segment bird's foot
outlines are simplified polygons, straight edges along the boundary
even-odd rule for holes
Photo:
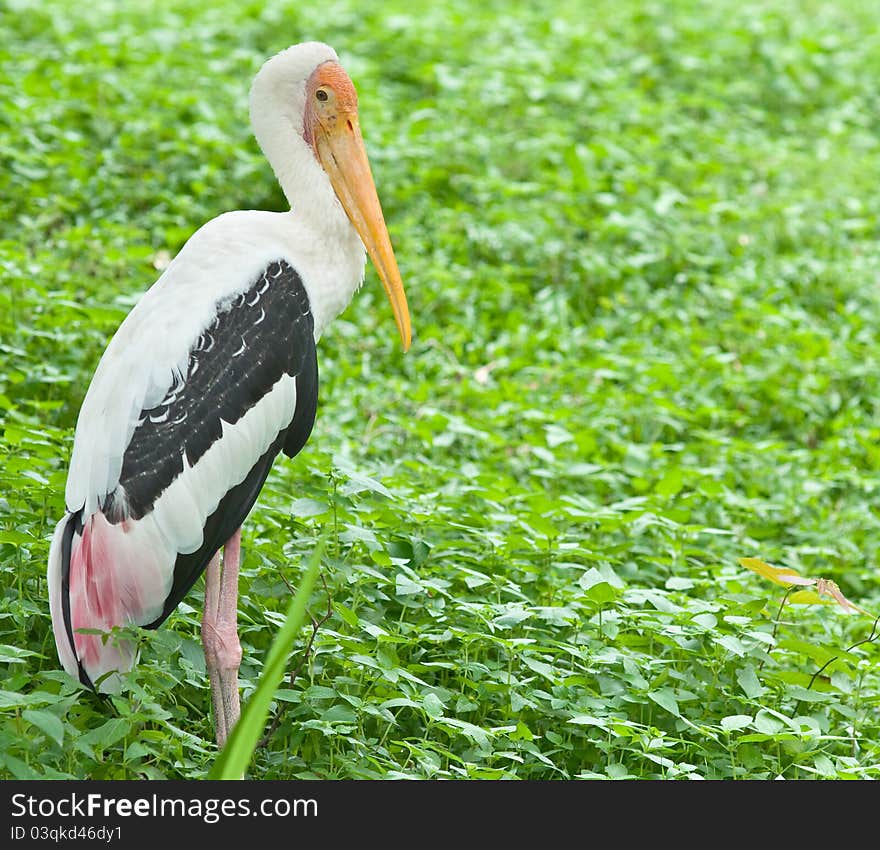
[[[240,715],[240,703],[238,685],[238,675],[242,652],[235,627],[229,628],[228,624],[213,622],[206,615],[202,624],[202,636],[205,652],[206,664],[209,675],[217,741],[218,747],[222,748]]]

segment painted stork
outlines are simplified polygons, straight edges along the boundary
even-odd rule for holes
[[[318,388],[316,343],[329,322],[344,309],[363,280],[367,252],[373,261],[390,301],[405,351],[412,337],[407,302],[359,129],[356,91],[333,49],[319,42],[295,44],[267,61],[254,79],[249,100],[253,131],[292,208],[289,212],[237,211],[221,215],[199,228],[122,323],[101,358],[79,414],[66,488],[66,513],[55,528],[48,561],[50,605],[57,651],[64,668],[91,689],[113,693],[136,661],[135,645],[99,634],[129,624],[156,629],[169,615],[203,572],[207,570],[202,630],[218,742],[222,744],[239,716],[238,671],[242,653],[237,633],[237,593],[241,525],[254,504],[278,452],[296,456],[309,438],[316,412]]]

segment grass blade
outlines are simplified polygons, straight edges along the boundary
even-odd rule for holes
[[[319,539],[307,565],[300,587],[290,603],[286,618],[269,651],[263,673],[252,696],[244,707],[241,716],[209,774],[208,779],[241,779],[249,763],[267,720],[272,699],[284,676],[291,647],[304,619],[306,605],[317,575],[327,538],[327,533]]]

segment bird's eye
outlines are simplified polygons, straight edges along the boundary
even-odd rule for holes
[[[328,94],[326,90],[322,89],[318,89],[316,92],[316,97],[318,101],[325,102],[328,100]]]

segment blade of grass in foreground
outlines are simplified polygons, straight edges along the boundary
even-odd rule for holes
[[[307,602],[316,577],[328,536],[326,532],[318,541],[308,563],[299,588],[289,606],[286,618],[269,651],[263,672],[255,690],[245,706],[239,719],[209,774],[208,779],[241,779],[250,761],[266,723],[272,698],[283,678],[292,644],[303,622]]]

